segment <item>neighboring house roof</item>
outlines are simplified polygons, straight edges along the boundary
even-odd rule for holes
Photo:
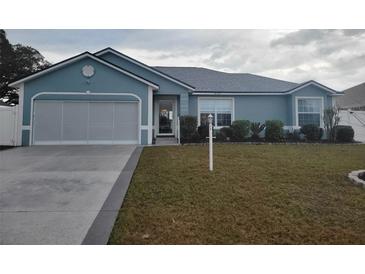
[[[86,57],[88,57],[100,63],[120,72],[126,75],[146,84],[156,89],[160,88],[158,85],[133,73],[113,64],[94,55],[89,52],[85,52],[55,64],[49,67],[31,74],[21,78],[9,84],[10,87],[14,87],[22,83],[36,78],[53,71],[61,68],[62,67],[80,60]]]
[[[298,83],[289,82],[261,76],[247,73],[229,73],[198,67],[167,67],[157,66],[155,68],[176,78],[178,78],[196,87],[196,92],[230,92],[228,93],[237,92],[261,92],[265,93],[270,92],[284,92],[299,86]]]
[[[362,84],[355,86],[345,90],[344,92],[344,96],[341,97],[336,101],[340,108],[364,109],[365,109],[365,83],[362,83]]]
[[[169,75],[165,73],[143,63],[124,54],[112,48],[108,47],[93,54],[96,56],[100,56],[106,53],[112,53],[120,57],[148,70],[162,77],[178,84],[193,91],[195,88],[194,86],[183,81],[183,79],[173,77],[173,75]]]

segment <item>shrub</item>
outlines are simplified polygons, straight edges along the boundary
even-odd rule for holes
[[[352,127],[350,126],[339,125],[335,127],[334,130],[336,134],[336,141],[343,142],[352,142],[353,140],[354,135],[354,131]]]
[[[304,134],[308,141],[316,141],[320,140],[323,134],[323,129],[320,128],[316,125],[312,124],[308,124],[301,127],[300,132]]]
[[[207,125],[202,125],[198,127],[198,132],[200,139],[204,141],[208,139],[206,139],[209,135],[209,126]]]
[[[220,141],[227,141],[231,140],[232,136],[232,132],[233,132],[232,128],[228,127],[224,127],[219,130],[219,131],[216,135],[217,140]]]
[[[191,142],[195,143],[199,143],[201,140],[200,136],[198,132],[199,131],[195,131],[192,135],[191,140]]]
[[[196,117],[192,116],[181,116],[180,119],[180,133],[181,143],[190,142],[193,140],[193,135],[195,134],[197,125],[197,121]]]
[[[250,122],[247,120],[237,120],[233,122],[231,126],[232,130],[232,139],[235,141],[243,141],[245,137],[249,134],[250,126]]]
[[[287,131],[285,134],[285,137],[287,141],[292,142],[298,142],[302,141],[301,135],[303,135],[300,131],[295,129],[296,130],[291,131]]]
[[[279,120],[267,120],[266,122],[265,139],[266,141],[277,142],[281,141],[283,137],[283,122]]]
[[[252,134],[252,139],[257,140],[261,139],[260,138],[259,134],[265,129],[265,124],[261,124],[260,122],[255,122],[251,123],[251,128],[250,126]]]

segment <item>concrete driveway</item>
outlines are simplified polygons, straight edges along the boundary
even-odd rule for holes
[[[0,244],[60,244],[105,243],[123,199],[139,157],[141,149],[134,146],[121,146],[42,146],[22,147],[0,151]]]

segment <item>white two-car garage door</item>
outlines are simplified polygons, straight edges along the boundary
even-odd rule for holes
[[[139,139],[139,115],[138,102],[95,102],[73,101],[46,101],[40,100],[34,102],[33,133],[33,144],[137,144]]]

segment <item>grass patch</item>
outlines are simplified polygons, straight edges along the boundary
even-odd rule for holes
[[[347,179],[347,175],[351,170],[365,169],[365,145],[256,145],[223,144],[214,146],[215,171],[208,172],[208,146],[154,147],[149,147],[144,150],[109,240],[109,244],[365,244],[365,190],[350,183]]]

